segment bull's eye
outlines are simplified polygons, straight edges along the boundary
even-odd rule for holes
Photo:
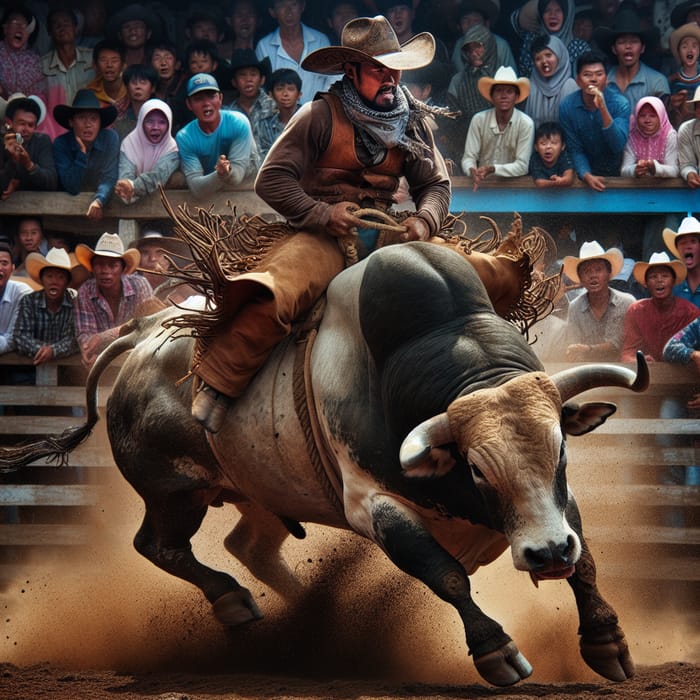
[[[475,465],[475,464],[471,463],[469,464],[472,474],[475,483],[482,482],[486,482],[486,478],[481,470]]]

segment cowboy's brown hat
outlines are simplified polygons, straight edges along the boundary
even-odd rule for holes
[[[645,287],[647,287],[645,278],[646,274],[651,267],[659,267],[664,266],[672,269],[675,275],[675,283],[681,282],[686,278],[687,272],[685,265],[679,260],[671,260],[666,252],[656,252],[651,255],[649,262],[636,262],[633,268],[633,275],[637,282]]]
[[[510,85],[516,87],[519,93],[516,104],[524,101],[529,96],[530,88],[530,82],[528,78],[524,77],[518,78],[514,70],[508,66],[500,66],[493,77],[485,76],[479,78],[477,85],[480,93],[488,102],[493,103],[493,99],[491,95],[492,89],[495,85]]]
[[[121,240],[117,234],[112,234],[104,232],[93,249],[86,245],[81,243],[76,246],[75,253],[78,260],[88,271],[92,271],[92,261],[95,255],[104,257],[119,258],[125,261],[124,274],[130,274],[134,272],[140,261],[140,252],[134,248],[125,249]]]
[[[563,272],[568,278],[577,283],[581,283],[578,272],[578,266],[583,262],[599,259],[608,261],[611,267],[611,278],[617,276],[621,271],[624,265],[624,258],[622,252],[617,248],[611,248],[606,251],[597,241],[587,241],[582,244],[578,257],[574,256],[566,256],[563,260]]]
[[[361,17],[349,21],[342,30],[340,46],[331,46],[318,49],[309,54],[302,62],[302,68],[312,72],[331,75],[343,72],[344,63],[352,62],[373,62],[393,70],[411,70],[425,66],[432,61],[435,51],[435,38],[429,33],[423,32],[416,35],[403,44],[399,43],[397,36],[386,18],[380,15],[373,17]]]

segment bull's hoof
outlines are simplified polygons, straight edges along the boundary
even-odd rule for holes
[[[635,676],[635,666],[630,654],[624,632],[617,626],[611,630],[594,635],[588,635],[581,638],[580,643],[581,656],[590,668],[600,675],[612,681],[621,682]]]
[[[249,591],[244,588],[240,589],[224,594],[213,603],[212,608],[215,617],[223,624],[230,627],[238,626],[253,621],[263,619],[263,614],[254,601]]]
[[[530,676],[533,670],[531,665],[512,641],[499,649],[473,660],[474,664],[482,677],[491,684],[497,686],[510,686]]]

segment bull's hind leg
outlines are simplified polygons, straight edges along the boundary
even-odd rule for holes
[[[157,499],[149,498],[146,502],[146,513],[141,527],[135,537],[134,544],[137,551],[161,569],[193,584],[201,590],[212,605],[213,612],[219,621],[228,626],[235,626],[264,617],[247,589],[243,587],[231,576],[203,565],[193,555],[190,540],[200,527],[207,509],[196,492],[179,492],[166,495]]]
[[[298,598],[305,590],[298,580],[281,555],[280,548],[290,533],[288,529],[278,517],[252,503],[235,503],[242,515],[237,524],[225,539],[224,544],[227,550],[241,562],[259,580],[268,585],[279,594],[288,599]]]
[[[582,657],[589,667],[607,679],[620,682],[632,677],[635,670],[624,633],[618,624],[617,614],[602,596],[597,587],[595,562],[582,533],[582,525],[579,511],[574,498],[570,497],[566,512],[568,522],[577,533],[581,541],[582,552],[573,575],[567,579],[574,593],[579,616],[580,649]]]

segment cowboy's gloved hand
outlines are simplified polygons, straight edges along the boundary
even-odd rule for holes
[[[357,226],[357,221],[352,212],[357,211],[359,207],[355,203],[345,201],[334,204],[330,207],[330,213],[327,225],[327,232],[331,235],[337,237],[342,237],[355,234],[355,230]]]

